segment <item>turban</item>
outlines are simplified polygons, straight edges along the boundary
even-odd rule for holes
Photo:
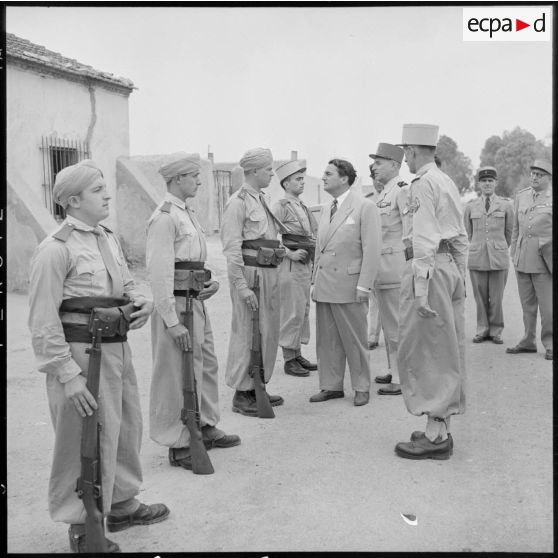
[[[189,154],[184,152],[177,152],[167,157],[164,164],[159,168],[159,172],[167,182],[178,175],[185,174],[194,173],[200,170],[201,167],[200,162],[200,155],[196,153]]]
[[[262,148],[255,148],[247,151],[240,160],[239,164],[244,170],[244,171],[262,168],[271,165],[273,162],[272,152],[268,149]]]
[[[53,194],[54,201],[64,208],[68,206],[68,199],[72,196],[79,194],[98,179],[103,177],[102,172],[92,160],[87,159],[73,165],[63,168],[56,176]]]

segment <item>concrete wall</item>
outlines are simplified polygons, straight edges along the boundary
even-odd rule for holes
[[[166,193],[166,185],[158,170],[166,155],[148,155],[144,156],[123,157],[118,160],[116,170],[117,193],[116,198],[116,213],[118,221],[119,236],[128,261],[132,265],[144,265],[145,259],[146,223],[149,218]],[[213,166],[210,160],[202,160],[202,185],[196,197],[188,203],[195,211],[202,226],[208,235],[219,230],[215,185],[213,177]]]

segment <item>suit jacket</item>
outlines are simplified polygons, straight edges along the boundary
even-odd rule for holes
[[[508,248],[511,242],[513,223],[513,209],[511,201],[493,194],[489,209],[487,214],[485,207],[485,200],[484,195],[469,202],[464,210],[464,223],[470,243],[469,247],[468,264],[469,269],[483,271],[509,269],[509,263]]]
[[[381,231],[380,218],[376,205],[355,191],[351,190],[330,222],[331,203],[322,208],[317,237],[316,256],[313,275],[313,300],[318,302],[347,303],[355,303],[357,286],[369,290],[373,288],[379,265],[381,246]]]
[[[515,212],[510,251],[516,270],[525,273],[544,273],[549,271],[541,254],[542,248],[552,242],[552,218],[553,206],[552,183],[547,190],[537,195],[531,187],[525,188],[517,193],[514,206]]]

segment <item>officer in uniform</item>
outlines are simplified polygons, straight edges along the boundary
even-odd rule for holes
[[[69,524],[70,551],[80,553],[87,551],[85,529],[86,511],[76,491],[76,481],[81,471],[80,448],[82,429],[82,418],[98,411],[102,429],[100,433],[103,509],[108,512],[107,525],[109,531],[118,531],[136,525],[148,525],[166,519],[170,512],[164,504],[145,505],[137,500],[142,480],[141,464],[139,455],[142,435],[142,418],[136,377],[124,331],[144,326],[154,305],[140,294],[128,270],[124,256],[114,233],[99,223],[109,215],[109,196],[101,170],[90,159],[65,168],[57,174],[53,194],[55,201],[66,210],[67,217],[55,233],[46,237],[37,248],[31,262],[29,299],[30,303],[29,326],[39,371],[45,373],[49,406],[55,432],[55,440],[49,488],[49,508],[52,519]],[[129,327],[123,319],[118,336],[102,338],[99,389],[97,401],[86,386],[89,359],[86,350],[92,345],[88,325],[92,309],[122,306],[128,297],[138,309],[131,316]],[[108,552],[119,552],[119,545],[107,539]]]
[[[463,413],[465,409],[464,316],[466,252],[468,243],[458,189],[452,180],[435,166],[434,157],[438,134],[438,126],[423,124],[404,124],[402,144],[410,171],[416,175],[410,186],[408,207],[412,217],[411,230],[412,246],[404,251],[407,262],[402,278],[399,323],[398,367],[404,400],[410,413],[418,416],[427,414],[426,431],[414,431],[410,441],[398,443],[394,449],[400,457],[415,459],[448,459],[453,451],[453,441],[450,435],[450,416]]]
[[[226,383],[235,390],[232,407],[233,411],[248,416],[258,416],[253,381],[249,374],[250,352],[252,344],[252,314],[259,308],[262,356],[266,383],[271,379],[278,347],[280,321],[280,307],[278,265],[281,263],[284,251],[276,237],[282,226],[270,210],[262,190],[268,187],[273,176],[273,161],[270,149],[255,148],[246,152],[240,160],[240,165],[244,170],[244,184],[230,198],[224,211],[221,232],[223,252],[226,257],[232,306],[232,319],[226,373]],[[259,278],[260,286],[259,306],[253,288],[256,274]],[[270,395],[271,406],[283,405],[283,397]]]
[[[380,320],[384,333],[389,369],[388,374],[374,378],[377,383],[386,384],[377,391],[381,395],[397,395],[401,393],[397,372],[395,380],[392,384],[392,375],[391,361],[396,364],[398,340],[399,301],[401,278],[405,264],[404,249],[411,244],[409,233],[409,221],[407,203],[409,187],[400,177],[399,173],[404,153],[400,147],[387,143],[380,143],[375,153],[369,156],[374,159],[372,170],[375,180],[383,187],[375,200],[379,211],[382,229],[382,244],[379,271],[374,285],[378,303]]]
[[[552,164],[545,160],[536,160],[531,166],[531,186],[518,192],[515,199],[514,210],[514,221],[510,251],[515,268],[520,299],[522,305],[525,334],[516,346],[506,349],[506,352],[512,354],[536,352],[536,334],[537,306],[541,315],[541,339],[546,352],[544,357],[548,360],[553,360],[552,260]]]
[[[315,218],[299,197],[303,193],[306,167],[306,161],[292,160],[277,167],[275,172],[286,195],[273,206],[273,213],[287,230],[282,236],[282,242],[286,249],[286,256],[279,267],[280,307],[280,330],[279,343],[283,352],[285,373],[294,376],[308,376],[310,370],[317,370],[317,365],[309,361],[301,355],[301,344],[308,344],[310,335],[309,319],[310,299],[310,290],[317,226]]]
[[[504,290],[508,275],[509,261],[508,250],[511,240],[513,224],[513,208],[510,200],[498,196],[494,193],[497,183],[497,170],[493,167],[481,167],[476,174],[481,196],[469,202],[464,210],[464,224],[470,241],[468,263],[473,292],[477,308],[477,329],[472,343],[480,343],[487,339],[496,344],[503,344],[501,336],[504,326],[502,303]]]
[[[200,155],[180,152],[169,156],[159,170],[167,184],[167,193],[148,221],[146,252],[146,265],[156,308],[151,323],[153,363],[153,372],[150,394],[150,436],[156,442],[169,448],[169,460],[172,465],[192,470],[192,461],[189,446],[189,431],[181,420],[183,380],[182,375],[183,350],[191,346],[193,337],[194,373],[196,378],[202,436],[207,447],[228,448],[240,444],[240,437],[229,435],[216,427],[220,417],[218,394],[218,366],[209,316],[204,301],[216,293],[220,285],[214,280],[208,280],[205,287],[193,301],[194,331],[190,333],[183,324],[182,315],[186,307],[186,294],[175,281],[175,271],[203,268],[207,255],[205,235],[193,209],[186,202],[195,196],[201,184]]]

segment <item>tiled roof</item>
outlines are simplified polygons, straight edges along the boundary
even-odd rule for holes
[[[6,52],[8,62],[13,61],[19,61],[31,67],[44,67],[59,73],[67,74],[79,78],[87,78],[99,81],[103,83],[118,89],[124,88],[130,92],[135,88],[133,83],[130,79],[94,69],[93,67],[83,64],[74,59],[68,58],[58,53],[51,51],[40,45],[35,44],[10,33],[6,33]]]

